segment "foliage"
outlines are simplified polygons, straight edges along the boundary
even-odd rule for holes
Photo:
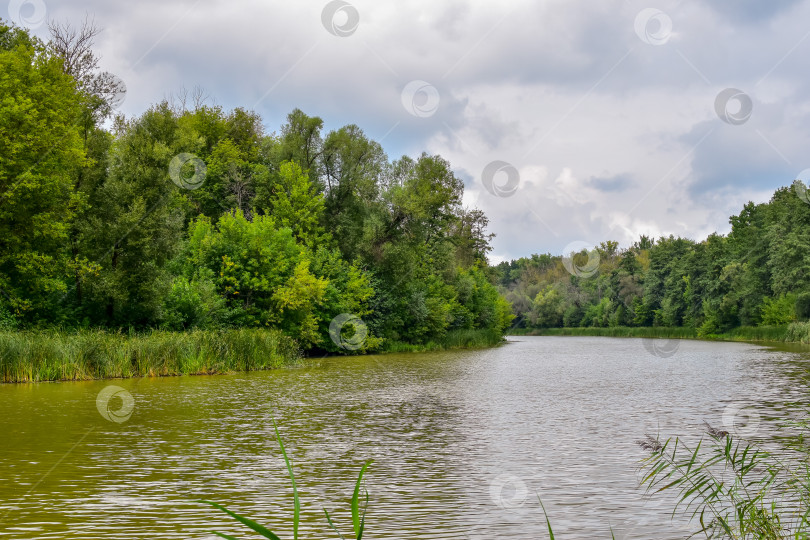
[[[0,22],[0,149],[0,306],[20,319],[31,322],[52,320],[56,313],[52,299],[67,290],[63,277],[71,268],[70,254],[63,249],[80,197],[73,189],[73,177],[84,164],[86,159],[75,123],[80,115],[78,87],[75,80],[63,73],[61,60],[51,55],[41,43],[21,30],[6,26]]]
[[[803,320],[810,319],[810,292],[802,292],[796,296],[795,311],[796,318]]]
[[[498,292],[486,260],[492,235],[487,232],[488,219],[479,209],[462,207],[463,184],[443,157],[425,154],[389,161],[381,146],[353,124],[322,134],[324,121],[295,109],[277,133],[266,133],[258,114],[239,108],[229,111],[205,103],[199,94],[190,110],[185,99],[165,101],[132,118],[116,117],[109,128],[116,93],[123,90],[113,75],[100,71],[98,57],[91,46],[98,31],[88,19],[80,28],[51,21],[51,42],[44,44],[24,30],[0,22],[0,293],[0,322],[4,328],[38,329],[51,324],[65,329],[93,327],[129,331],[247,328],[276,328],[311,352],[348,352],[329,338],[330,324],[339,316],[359,317],[369,330],[356,352],[383,350],[386,342],[419,346],[441,342],[450,331],[465,330],[502,334],[512,322],[511,306]],[[186,160],[177,172],[169,165]]]
[[[731,230],[728,235],[713,234],[701,242],[672,236],[655,239],[644,236],[627,248],[620,250],[615,242],[604,242],[596,249],[600,256],[598,271],[590,277],[571,275],[564,267],[562,257],[544,254],[501,263],[495,269],[500,292],[512,302],[517,328],[533,329],[553,327],[682,327],[694,329],[702,338],[726,334],[737,328],[783,326],[795,320],[807,320],[810,316],[809,269],[810,207],[788,187],[776,191],[770,201],[764,204],[747,203],[739,214],[730,217]]]
[[[801,343],[810,344],[810,322],[803,321],[801,322],[793,322],[788,326],[786,338],[787,341],[793,341]]]
[[[797,302],[796,295],[792,294],[783,294],[776,298],[771,298],[767,297],[763,299],[763,303],[761,311],[761,323],[764,325],[777,325],[788,324],[796,319],[796,306]]]

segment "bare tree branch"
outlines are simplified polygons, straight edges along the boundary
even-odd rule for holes
[[[123,100],[126,90],[125,84],[116,76],[108,72],[99,72],[99,57],[92,51],[95,40],[102,30],[95,25],[94,20],[87,16],[79,28],[75,27],[70,23],[51,21],[48,25],[51,36],[50,47],[53,53],[63,59],[63,71],[75,79],[81,91],[95,100],[91,100],[91,108],[95,116],[102,118],[110,116]]]

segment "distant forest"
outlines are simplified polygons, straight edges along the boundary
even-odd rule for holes
[[[693,327],[703,336],[715,335],[740,326],[763,326],[782,325],[810,318],[810,200],[807,188],[800,180],[791,186],[778,189],[767,204],[747,203],[739,214],[730,217],[731,231],[728,235],[713,234],[701,242],[672,236],[655,239],[643,236],[629,248],[620,250],[616,242],[606,241],[595,247],[566,257],[544,254],[502,263],[497,266],[499,286],[513,306],[516,326],[524,328],[642,326]]]
[[[322,120],[294,109],[277,132],[267,132],[256,112],[238,108],[229,111],[210,103],[198,92],[179,94],[130,119],[115,112],[126,92],[122,81],[100,69],[93,47],[94,26],[51,25],[51,40],[45,43],[21,29],[0,21],[0,325],[4,328],[212,329],[234,327],[275,328],[294,338],[305,349],[337,350],[328,333],[333,320],[361,319],[369,331],[362,348],[373,350],[385,341],[419,344],[441,339],[452,331],[487,332],[500,337],[512,321],[511,307],[495,288],[495,271],[486,264],[492,236],[483,211],[462,207],[463,184],[441,156],[424,154],[390,161],[381,147],[354,124],[324,134]]]

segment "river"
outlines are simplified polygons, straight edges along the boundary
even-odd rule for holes
[[[540,497],[559,539],[578,539],[615,538],[674,539],[688,535],[685,519],[670,520],[671,495],[648,499],[638,486],[639,462],[645,454],[635,441],[648,434],[700,437],[704,420],[721,428],[731,412],[755,404],[757,412],[734,425],[760,439],[772,436],[774,423],[807,401],[803,380],[808,354],[747,344],[691,341],[654,343],[638,339],[555,337],[511,337],[506,345],[490,350],[315,359],[298,368],[223,376],[0,385],[0,538],[212,539],[211,529],[242,538],[252,537],[222,514],[196,500],[211,499],[265,524],[283,538],[291,538],[292,493],[272,425],[275,418],[294,464],[302,500],[301,538],[339,538],[327,526],[321,507],[327,507],[345,536],[350,537],[349,498],[362,463],[373,459],[366,476],[369,499],[365,538],[477,539],[482,538],[547,539]]]

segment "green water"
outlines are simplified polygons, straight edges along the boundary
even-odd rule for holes
[[[210,539],[212,529],[244,538],[252,537],[212,508],[193,502],[201,498],[215,500],[266,524],[284,538],[291,538],[292,495],[271,423],[277,419],[299,478],[303,509],[302,538],[338,538],[326,525],[321,508],[326,505],[346,534],[351,530],[348,501],[359,469],[366,460],[375,460],[366,475],[370,502],[366,538],[545,538],[543,517],[535,494],[541,496],[560,538],[609,538],[612,525],[618,538],[683,538],[684,522],[669,522],[669,501],[646,501],[637,486],[637,464],[643,453],[633,442],[647,433],[694,436],[704,419],[719,426],[728,405],[755,403],[762,419],[755,436],[769,438],[773,423],[807,400],[802,378],[806,370],[807,352],[769,349],[750,344],[685,341],[657,349],[639,339],[520,337],[492,350],[324,359],[300,368],[225,376],[5,385],[0,388],[0,538],[145,538]],[[110,384],[123,388],[133,399],[129,412],[119,394],[99,411],[96,397]]]

